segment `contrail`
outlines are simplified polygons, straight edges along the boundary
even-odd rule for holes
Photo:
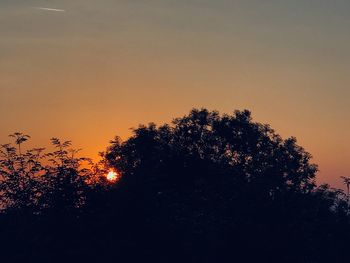
[[[64,12],[67,10],[59,9],[52,8],[40,7],[35,7],[35,9],[38,9],[48,11],[60,12]]]

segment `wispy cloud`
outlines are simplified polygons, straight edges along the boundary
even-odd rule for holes
[[[33,7],[36,9],[47,11],[61,12],[65,12],[67,10],[61,9],[52,8],[42,7]]]

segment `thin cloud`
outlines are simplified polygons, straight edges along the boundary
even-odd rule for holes
[[[35,7],[35,9],[37,9],[47,11],[61,12],[65,12],[67,10],[61,9],[52,8],[42,7]]]

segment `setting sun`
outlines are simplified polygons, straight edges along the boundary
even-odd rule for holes
[[[118,173],[112,170],[110,171],[109,171],[106,177],[108,181],[113,182],[115,182],[118,178]]]

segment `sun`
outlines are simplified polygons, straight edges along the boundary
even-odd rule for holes
[[[119,174],[113,170],[110,170],[106,176],[106,179],[111,182],[114,182],[118,180]]]

